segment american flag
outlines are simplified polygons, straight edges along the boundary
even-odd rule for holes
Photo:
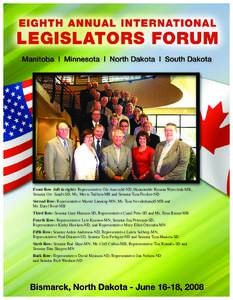
[[[24,184],[32,179],[32,80],[29,80],[9,85],[4,87],[3,116],[3,128],[4,126],[3,135],[3,159],[4,157],[3,166],[3,181],[4,185],[3,188],[4,192],[8,192]]]

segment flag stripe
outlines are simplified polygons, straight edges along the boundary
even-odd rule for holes
[[[5,151],[13,147],[19,146],[19,145],[24,143],[30,140],[32,140],[32,132],[30,132],[22,136],[9,141],[5,141],[3,145]]]
[[[16,188],[17,188],[22,185],[32,180],[32,173],[30,173],[10,183],[4,185],[4,190],[3,188],[4,193],[6,193]]]
[[[19,154],[18,155],[10,156],[8,157],[10,158],[5,158],[3,163],[4,167],[6,167],[19,162],[20,161],[31,156],[32,156],[32,149],[30,146],[28,150],[19,152]]]
[[[25,98],[26,102],[33,100],[32,99],[32,94],[28,94],[24,96],[26,97]]]
[[[4,159],[10,158],[11,156],[13,157],[18,154],[25,151],[26,150],[31,149],[32,147],[32,140],[29,140],[22,144],[4,151],[3,153]]]
[[[31,94],[32,96],[32,86],[28,86],[30,87],[23,88],[23,91],[24,95]]]
[[[4,133],[3,154],[4,160],[3,164],[4,184],[4,192],[8,192],[13,189],[16,188],[32,179],[32,104],[32,80],[27,80],[20,83],[16,83],[4,87]]]
[[[19,179],[21,178],[19,177],[25,177],[23,176],[30,174],[28,173],[32,173],[32,167],[31,165],[26,167],[25,168],[11,174],[5,176],[4,179],[4,184],[7,184]]]
[[[28,109],[29,108],[33,107],[32,106],[32,101],[33,100],[27,102]]]
[[[27,158],[23,160],[22,160],[19,162],[4,168],[3,171],[3,175],[6,176],[18,171],[30,165],[31,163],[32,165],[32,156],[31,156]]]
[[[32,86],[32,79],[28,79],[30,80],[26,80],[22,82],[23,89],[24,88],[25,88],[29,86]]]

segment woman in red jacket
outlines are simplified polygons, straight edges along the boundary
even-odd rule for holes
[[[148,146],[149,138],[149,136],[147,132],[142,130],[143,131],[139,131],[136,137],[137,144],[138,146],[132,149],[132,175],[134,180],[137,181],[152,181],[153,177],[151,172],[151,168],[152,158],[154,153],[154,149]]]

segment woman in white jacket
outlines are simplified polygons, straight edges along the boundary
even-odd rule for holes
[[[98,180],[98,169],[99,161],[96,153],[93,147],[92,148],[93,138],[93,133],[91,129],[85,129],[81,135],[80,140],[81,145],[76,149],[74,153],[75,173],[75,180]]]

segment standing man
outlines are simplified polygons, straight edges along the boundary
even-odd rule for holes
[[[110,89],[110,85],[107,83],[104,84],[104,89],[100,92],[101,94],[101,98],[105,96],[107,96],[107,90]]]
[[[111,113],[115,113],[115,108],[118,104],[118,98],[116,97],[112,97],[110,103],[109,100],[106,106],[113,112]],[[107,99],[108,101],[108,97],[106,97]]]
[[[94,148],[99,159],[100,160],[101,160],[101,156],[103,148],[107,147],[110,143],[109,141],[104,138],[103,137],[105,130],[104,126],[100,124],[97,124],[94,129],[93,131],[94,135],[93,144],[92,142],[92,147]]]
[[[123,145],[122,145],[124,133],[119,129],[115,129],[112,133],[112,138],[113,144],[103,149],[103,152],[102,167],[108,179],[109,180],[113,182],[122,181],[126,181],[131,172],[132,168],[131,150],[127,147]]]
[[[81,114],[82,116],[86,113],[87,103],[91,101],[92,101],[92,96],[90,94],[90,90],[92,86],[91,82],[88,82],[86,86],[86,89],[80,91],[80,104]]]
[[[166,140],[160,143],[156,146],[155,153],[152,160],[152,173],[155,180],[186,180],[186,175],[187,167],[189,162],[190,154],[190,146],[183,142],[178,140],[177,135],[177,126],[173,123],[168,123],[165,127],[164,131]]]
[[[123,119],[127,120],[129,125],[128,128],[128,134],[130,134],[130,125],[129,118],[125,115],[122,114],[123,108],[121,105],[116,105],[115,108],[115,112],[117,115],[119,122]]]
[[[103,137],[105,130],[105,129],[102,124],[97,124],[94,129],[93,134],[94,132],[94,137],[93,141],[92,146],[95,150],[97,155],[100,162],[102,161],[102,152],[103,148],[107,147],[110,143],[109,141],[104,138]],[[104,176],[105,174],[100,164],[99,165],[99,175],[100,181],[104,180],[105,176]]]
[[[99,109],[93,109],[93,110],[90,114],[86,114],[85,120],[82,129],[82,131],[88,128],[93,130],[97,124],[100,124],[104,126],[105,130],[104,134],[104,138],[108,139],[108,133],[107,129],[108,125],[108,121],[106,116],[101,114],[100,111],[100,107],[101,109],[100,103],[96,102],[95,105],[99,105]]]
[[[148,133],[149,137],[149,141],[148,146],[149,146],[154,149],[155,149],[158,143],[160,143],[160,137],[156,134],[151,133],[152,123],[148,121],[143,124],[143,126],[144,130]]]
[[[56,137],[52,139],[46,144],[45,149],[44,160],[45,166],[46,180],[71,180],[72,172],[72,141],[68,138],[69,128],[67,123],[63,121],[57,123],[56,128]]]
[[[108,117],[112,114],[112,111],[107,107],[106,107],[108,103],[108,98],[106,97],[102,97],[100,101],[101,105],[101,114],[103,114]]]
[[[137,147],[137,144],[135,136],[133,136],[129,134],[128,135],[128,130],[129,124],[128,120],[124,119],[122,119],[119,124],[119,127],[122,131],[124,135],[123,137],[123,141],[122,144],[126,146],[131,150],[135,147]]]
[[[98,100],[99,102],[99,98],[100,98],[98,94],[96,95],[96,89],[93,87],[91,87],[90,90],[89,98],[87,99],[86,108],[86,112],[84,113],[89,113],[91,110],[93,103]],[[96,100],[95,98],[96,97]]]

